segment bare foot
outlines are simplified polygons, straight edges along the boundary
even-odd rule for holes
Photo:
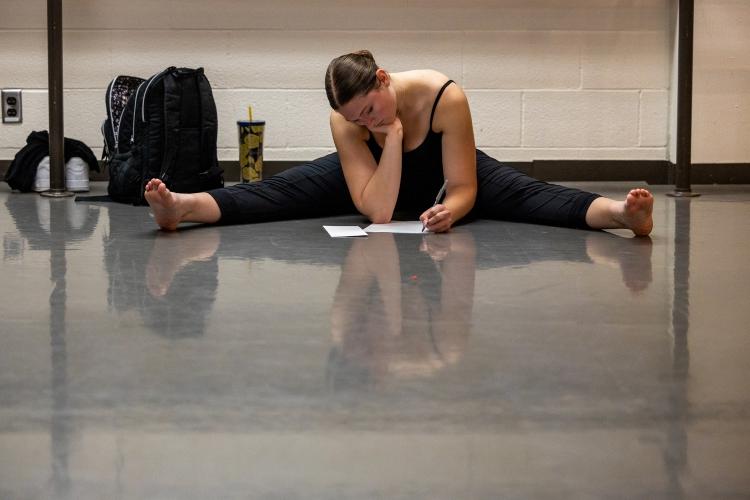
[[[651,193],[645,189],[632,189],[628,194],[625,201],[623,203],[621,211],[614,217],[627,228],[633,231],[636,236],[646,236],[652,231],[653,227],[652,211],[654,199]]]
[[[146,185],[144,194],[145,198],[152,210],[157,224],[164,230],[172,231],[176,230],[185,212],[180,199],[180,194],[176,193],[172,193],[162,181],[158,179],[151,179]]]

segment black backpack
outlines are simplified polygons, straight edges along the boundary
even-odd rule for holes
[[[219,168],[217,156],[217,113],[210,85],[202,68],[195,69],[170,67],[146,80],[129,76],[118,76],[109,84],[106,95],[107,117],[102,126],[104,141],[104,159],[109,168],[108,195],[116,201],[138,204],[146,204],[143,195],[146,183],[153,178],[160,178],[169,189],[178,192],[199,192],[224,186],[223,170]]]

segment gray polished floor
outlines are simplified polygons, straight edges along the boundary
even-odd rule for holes
[[[198,227],[170,234],[158,232],[144,207],[47,199],[33,194],[13,194],[0,187],[0,233],[3,239],[0,300],[0,499],[22,499],[393,498],[448,499],[749,498],[750,488],[750,187],[695,187],[704,195],[691,201],[666,198],[667,187],[656,187],[655,230],[651,238],[481,220],[444,235],[373,235],[365,239],[331,239],[321,224],[362,224],[356,216],[229,227]],[[626,184],[582,185],[619,198]]]

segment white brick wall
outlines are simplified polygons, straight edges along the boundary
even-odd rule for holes
[[[693,132],[693,147],[692,158],[694,162],[750,162],[750,0],[696,0],[695,37]]]
[[[329,60],[343,52],[366,47],[373,51],[382,66],[393,71],[429,67],[442,71],[463,85],[471,103],[478,146],[504,160],[529,160],[537,158],[660,159],[668,158],[669,101],[673,21],[670,0],[466,0],[459,2],[444,0],[318,0],[308,1],[162,0],[96,0],[66,0],[64,9],[65,135],[83,140],[99,154],[101,143],[99,128],[104,115],[104,88],[117,73],[147,76],[167,66],[204,66],[213,86],[219,114],[219,158],[230,159],[237,157],[235,120],[244,118],[246,106],[252,104],[257,118],[267,120],[266,157],[271,160],[305,160],[333,150],[322,78]],[[45,0],[5,0],[0,28],[0,88],[24,88],[24,124],[0,126],[0,159],[11,159],[31,130],[47,129],[46,8]]]

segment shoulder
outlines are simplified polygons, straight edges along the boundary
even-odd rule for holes
[[[410,72],[419,89],[416,93],[422,95],[431,107],[441,88],[446,86],[438,103],[438,108],[443,108],[466,104],[467,100],[464,92],[459,83],[448,76],[438,71],[437,70],[417,70]],[[450,81],[452,83],[444,86]]]
[[[448,81],[452,82],[445,87],[439,100],[436,110],[436,120],[438,114],[444,114],[443,110],[464,109],[468,107],[468,101],[462,88],[456,81],[439,71],[428,69],[407,71],[401,74],[410,81],[411,91],[411,98],[414,103],[414,108],[420,112],[429,114],[440,90]]]
[[[451,78],[441,72],[431,69],[420,69],[416,70],[412,70],[399,73],[409,79],[420,84],[424,87],[432,87],[437,86],[438,88]]]
[[[432,104],[440,88],[452,79],[448,76],[438,71],[429,69],[424,69],[420,70],[414,70],[401,73],[407,82],[410,89],[411,98],[415,99],[428,101]],[[450,87],[458,88],[458,84],[455,81],[446,88],[446,93]]]
[[[456,82],[451,80],[451,83],[446,86],[444,90],[438,105],[445,104],[451,106],[467,104],[468,100],[462,87]],[[446,79],[443,83],[444,86],[450,79]]]
[[[451,125],[464,122],[467,117],[470,119],[469,103],[465,93],[458,83],[454,82],[446,86],[436,108],[433,123],[433,129],[438,132],[442,132],[451,127]],[[444,84],[450,79],[446,78],[440,86]]]

